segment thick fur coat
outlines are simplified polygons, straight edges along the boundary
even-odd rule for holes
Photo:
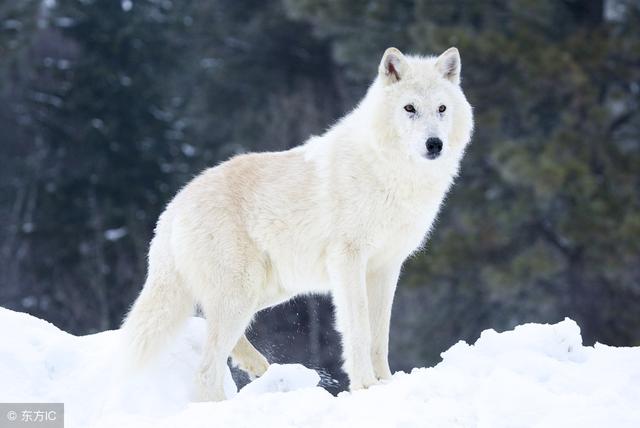
[[[336,325],[343,337],[344,365],[352,389],[364,388],[391,376],[387,358],[392,301],[403,261],[421,246],[456,175],[473,127],[472,110],[460,87],[460,56],[454,47],[437,57],[405,56],[395,48],[389,48],[382,57],[377,76],[361,103],[323,135],[312,137],[302,146],[283,152],[244,154],[203,172],[177,194],[160,217],[149,252],[148,278],[123,325],[131,365],[147,362],[199,304],[207,321],[208,335],[198,379],[198,391],[202,400],[224,400],[223,379],[228,355],[252,376],[260,376],[269,364],[243,335],[256,312],[304,293],[331,292],[335,303]]]

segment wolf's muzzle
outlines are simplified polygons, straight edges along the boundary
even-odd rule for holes
[[[442,151],[443,145],[442,141],[438,138],[434,137],[430,137],[426,142],[427,155],[426,153],[427,159],[434,159],[438,157]]]

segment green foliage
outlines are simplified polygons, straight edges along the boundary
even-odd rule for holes
[[[97,318],[100,328],[107,328],[118,322],[126,303],[121,300],[122,289],[110,284],[143,281],[146,245],[154,221],[176,186],[171,174],[180,167],[181,103],[168,80],[179,70],[180,51],[185,46],[178,34],[186,30],[184,12],[173,8],[170,3],[137,0],[133,8],[125,11],[120,2],[91,2],[75,0],[59,0],[47,12],[47,27],[44,34],[58,40],[58,58],[45,57],[33,67],[40,78],[30,84],[30,100],[44,145],[40,172],[36,179],[37,204],[34,208],[33,229],[25,238],[35,247],[40,258],[25,260],[26,268],[37,273],[37,289],[56,287],[49,303],[58,309],[61,318],[73,311],[68,304],[80,295],[90,309],[75,321],[83,325],[85,317]],[[69,277],[85,277],[86,286],[81,288]],[[112,230],[120,231],[122,235],[115,239]],[[125,295],[135,295],[135,288]]]
[[[299,144],[313,132],[320,132],[335,118],[336,88],[334,66],[327,44],[316,39],[310,31],[309,25],[289,19],[280,2],[223,2],[200,5],[198,31],[206,42],[199,52],[205,59],[199,64],[202,69],[199,83],[205,95],[194,102],[207,116],[193,118],[204,128],[196,132],[204,137],[200,144],[207,158],[216,160],[247,150],[283,150]],[[219,146],[221,151],[212,153],[211,148]]]

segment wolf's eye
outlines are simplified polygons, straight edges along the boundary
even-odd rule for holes
[[[446,106],[444,105],[440,105],[438,109],[439,112],[442,113],[446,111]]]
[[[411,104],[409,104],[404,106],[404,110],[410,113],[415,113],[416,111],[413,105]]]

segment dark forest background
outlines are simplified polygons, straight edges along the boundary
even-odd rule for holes
[[[242,0],[0,0],[0,305],[34,314],[78,335],[117,327],[144,282],[146,252],[156,219],[176,190],[201,170],[240,152],[289,149],[323,130],[362,98],[385,48],[393,45],[408,53],[437,54],[454,44],[462,52],[464,89],[475,110],[477,128],[458,181],[448,199],[426,250],[406,263],[394,307],[390,357],[393,370],[435,364],[440,353],[459,340],[473,341],[485,328],[507,329],[524,322],[556,322],[568,316],[580,323],[585,342],[640,346],[640,3],[627,0],[468,0],[442,1],[420,0]],[[332,308],[328,297],[306,297],[259,314],[249,336],[272,362],[299,362],[321,368],[344,386],[339,366],[339,341],[331,326]]]

